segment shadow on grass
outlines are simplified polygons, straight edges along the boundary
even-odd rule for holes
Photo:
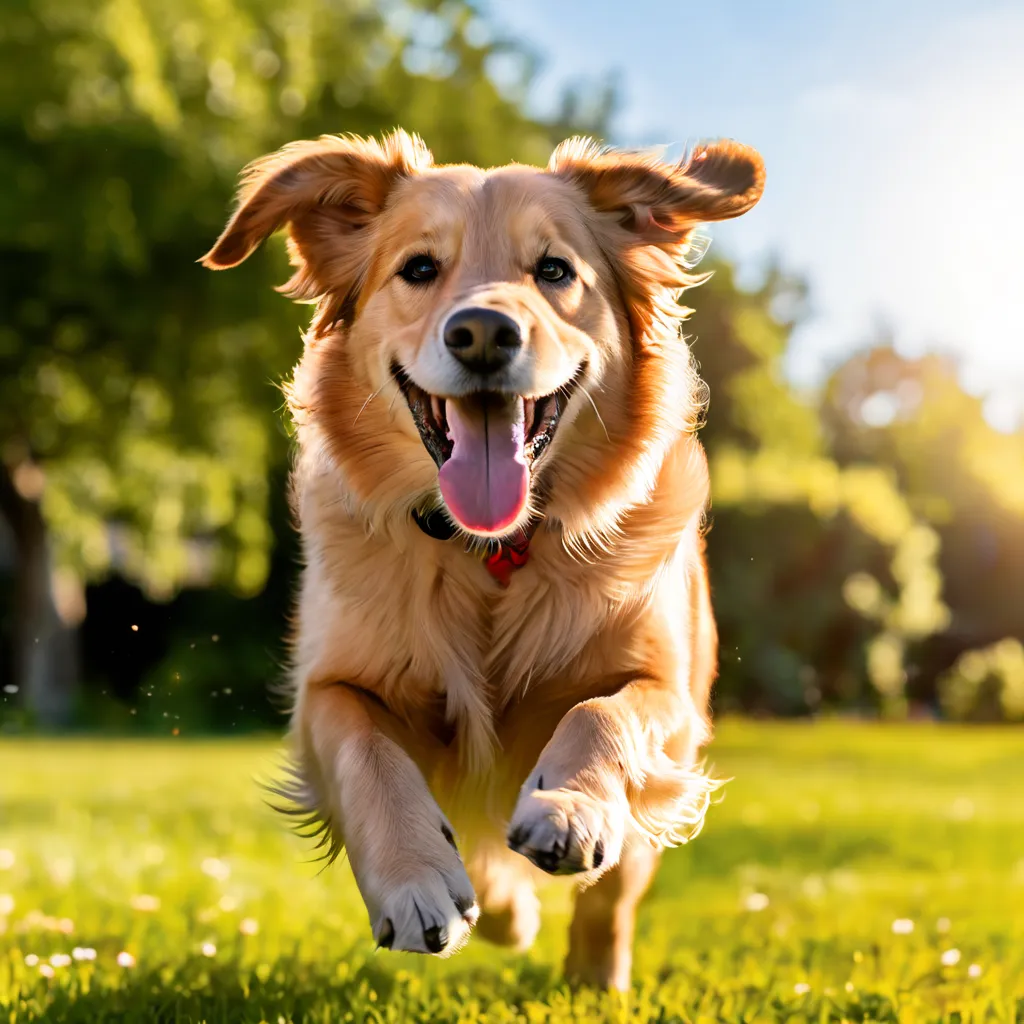
[[[192,958],[180,964],[133,971],[112,986],[95,981],[90,988],[60,987],[41,981],[21,994],[11,1007],[15,1020],[76,1024],[136,1024],[264,1024],[349,1021],[391,1021],[426,1022],[488,1020],[488,1007],[497,1001],[521,1013],[522,1003],[546,1000],[560,992],[563,1001],[571,1001],[567,988],[550,968],[523,960],[512,976],[481,965],[440,977],[387,965],[361,948],[339,958],[336,968],[288,957],[258,967],[229,962],[214,964],[203,958]]]
[[[427,1024],[458,1021],[462,1024],[489,1024],[493,1021],[584,1022],[679,1022],[706,1019],[737,1022],[746,1020],[898,1023],[901,1010],[885,995],[864,992],[843,1000],[819,994],[798,999],[781,997],[772,987],[734,986],[718,991],[706,980],[668,973],[644,981],[626,998],[584,989],[573,993],[550,969],[524,961],[513,976],[481,966],[439,977],[392,969],[356,953],[357,967],[333,971],[288,957],[258,968],[190,960],[179,966],[139,971],[115,987],[97,987],[87,991],[35,989],[15,1012],[14,1020],[77,1024],[329,1024],[333,1022]]]

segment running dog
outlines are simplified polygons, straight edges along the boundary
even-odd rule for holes
[[[714,783],[700,768],[718,648],[701,537],[709,490],[707,461],[695,434],[707,395],[681,332],[680,290],[701,281],[689,271],[696,226],[749,211],[762,195],[765,167],[756,151],[731,141],[697,146],[678,164],[573,138],[558,146],[546,168],[437,166],[421,139],[398,130],[380,141],[347,136],[292,143],[246,169],[236,211],[203,263],[214,270],[237,266],[270,234],[286,227],[293,275],[282,291],[316,308],[287,394],[298,440],[291,492],[305,557],[293,639],[291,772],[279,788],[293,809],[318,823],[331,856],[345,848],[379,946],[448,956],[465,944],[473,927],[490,940],[525,949],[539,928],[538,872],[575,876],[580,883],[566,969],[576,979],[613,988],[629,987],[634,914],[664,847],[683,842],[699,830]]]

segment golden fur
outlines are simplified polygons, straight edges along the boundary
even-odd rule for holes
[[[305,556],[294,641],[293,775],[281,788],[294,807],[322,824],[331,852],[346,848],[378,942],[400,948],[449,954],[465,941],[481,909],[480,934],[523,948],[539,924],[532,859],[559,873],[576,872],[588,890],[579,897],[567,969],[575,976],[620,988],[629,984],[633,913],[664,846],[685,841],[699,829],[713,784],[700,770],[699,753],[711,735],[707,707],[717,648],[700,532],[709,491],[706,459],[695,434],[706,396],[680,331],[679,291],[697,282],[683,265],[697,223],[741,215],[761,197],[765,171],[757,153],[731,141],[700,147],[677,165],[575,139],[558,146],[547,168],[436,166],[421,140],[398,131],[381,141],[336,136],[291,145],[248,168],[236,212],[203,263],[215,269],[237,265],[271,232],[287,226],[294,274],[284,291],[317,307],[288,394],[299,442],[291,488]],[[450,394],[451,369],[439,338],[445,318],[468,303],[504,311],[523,328],[522,397],[542,396],[580,378],[550,448],[532,472],[529,499],[515,527],[538,522],[527,563],[502,590],[475,552],[488,538],[466,534],[443,542],[419,530],[411,512],[440,505],[437,473],[390,368],[399,364],[429,394]],[[557,289],[544,286],[530,270],[548,250],[571,262],[577,276]],[[436,259],[440,276],[429,288],[408,286],[396,273],[411,256],[426,251]]]

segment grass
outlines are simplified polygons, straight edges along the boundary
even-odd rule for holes
[[[533,952],[521,958],[477,942],[448,962],[373,951],[365,913],[343,861],[322,874],[303,862],[305,849],[262,805],[251,779],[272,769],[274,749],[270,741],[61,742],[4,739],[0,745],[0,1021],[260,1022],[622,1021],[1024,1021],[1024,735],[1020,731],[831,723],[814,725],[726,722],[711,752],[718,773],[734,777],[697,843],[670,853],[640,916],[635,991],[625,1001],[594,992],[570,993],[558,975],[570,905],[569,890],[555,882],[546,897],[546,925]],[[95,959],[71,959],[75,949],[95,950]]]

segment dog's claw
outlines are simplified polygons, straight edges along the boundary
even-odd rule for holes
[[[475,902],[461,898],[452,893],[452,898],[457,910],[469,924],[474,924],[479,916],[479,911]]]
[[[531,858],[538,867],[550,874],[566,873],[566,866],[564,862],[566,856],[568,844],[556,842],[549,851],[536,851]],[[569,871],[574,870],[569,867]]]
[[[417,873],[415,862],[407,877],[391,881],[381,898],[368,886],[369,891],[374,894],[373,909],[374,932],[378,948],[414,953],[448,956],[460,949],[468,939],[479,915],[474,892],[461,861],[444,841],[439,830],[431,835],[440,864],[440,870],[427,863],[427,870]]]
[[[435,953],[440,953],[446,946],[448,939],[448,935],[447,930],[438,926],[433,926],[424,930],[423,935],[425,944],[430,952]]]
[[[529,835],[529,828],[522,826],[516,826],[510,830],[507,836],[507,844],[513,851],[518,852],[518,848],[522,846],[526,841]]]
[[[561,788],[553,790],[534,790],[522,795],[514,813],[507,834],[509,848],[530,860],[540,870],[553,875],[568,875],[606,870],[618,861],[623,841],[625,816],[622,803],[610,803],[578,791]]]
[[[557,872],[561,858],[556,850],[536,852],[533,856],[533,861],[538,867],[547,872],[553,874]]]

